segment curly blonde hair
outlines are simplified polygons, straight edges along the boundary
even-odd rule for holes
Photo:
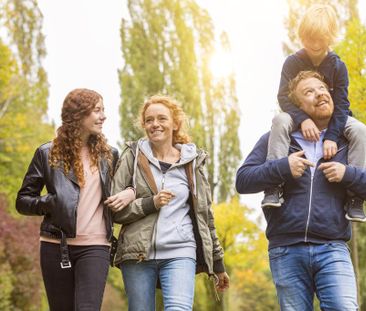
[[[158,95],[154,95],[150,97],[145,101],[140,110],[140,124],[142,128],[144,128],[145,120],[145,113],[147,109],[150,105],[157,104],[161,104],[169,109],[173,119],[173,122],[177,125],[177,129],[173,131],[173,140],[172,144],[174,145],[178,143],[183,144],[191,142],[191,139],[187,132],[187,119],[186,115],[183,110],[180,103],[174,99],[168,96],[164,95]]]
[[[83,89],[75,89],[69,93],[64,100],[61,114],[62,124],[57,130],[57,134],[53,141],[49,158],[49,163],[51,167],[58,167],[63,169],[66,176],[72,168],[81,187],[85,185],[84,172],[81,156],[82,140],[81,141],[82,127],[82,122],[93,110],[99,101],[103,100],[102,96],[98,93],[92,90],[81,88]],[[111,148],[107,143],[105,136],[102,133],[97,135],[90,135],[87,144],[91,160],[91,167],[98,168],[98,162],[103,158],[107,160],[109,168],[110,174],[112,173],[112,155]]]

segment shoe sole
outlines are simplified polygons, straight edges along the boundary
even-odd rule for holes
[[[362,218],[353,218],[349,216],[346,214],[345,217],[346,219],[353,222],[357,222],[364,223],[366,222],[366,218],[360,219]]]
[[[271,208],[276,208],[281,207],[282,204],[281,203],[275,204],[270,203],[272,204],[267,203],[269,204],[262,204],[261,207],[264,208],[264,207]]]

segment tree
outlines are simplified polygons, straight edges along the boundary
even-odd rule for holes
[[[238,134],[239,114],[235,92],[235,82],[232,76],[219,79],[214,78],[210,69],[210,59],[214,50],[215,35],[212,20],[206,11],[202,9],[192,0],[128,0],[129,20],[123,18],[121,27],[122,49],[124,65],[119,74],[121,89],[121,104],[120,108],[122,137],[128,140],[138,139],[142,134],[134,125],[138,116],[138,110],[145,97],[157,93],[166,93],[181,101],[184,109],[188,116],[193,140],[198,146],[206,149],[211,155],[207,162],[209,174],[209,181],[216,198],[220,201],[225,201],[234,194],[234,190],[227,186],[233,184],[234,172],[240,156]]]
[[[358,18],[352,18],[347,24],[345,36],[344,40],[337,46],[337,52],[346,64],[348,69],[350,82],[349,89],[349,98],[354,116],[365,123],[366,121],[366,35],[366,27],[362,24]],[[364,310],[366,305],[366,262],[364,254],[366,250],[366,231],[362,225],[353,224],[352,253],[352,255],[356,273],[358,277],[359,300],[360,310]]]
[[[45,55],[44,42],[44,37],[41,31],[42,23],[42,15],[35,0],[5,0],[0,2],[0,25],[3,30],[0,39],[0,142],[0,175],[5,177],[0,180],[1,191],[6,194],[8,202],[14,202],[15,197],[28,163],[33,153],[35,146],[48,140],[54,128],[46,122],[48,87],[47,77],[42,64]]]

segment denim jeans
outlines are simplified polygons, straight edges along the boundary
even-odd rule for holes
[[[150,260],[139,262],[133,260],[125,261],[120,265],[126,292],[128,299],[128,311],[155,311],[155,292],[158,279],[159,277],[162,292],[164,307],[164,311],[175,311],[192,310],[194,294],[195,274],[196,264],[195,260],[188,258],[173,258],[175,259],[154,260]]]
[[[319,299],[321,310],[327,310],[351,311],[358,310],[356,285],[355,276],[349,252],[346,243],[336,242],[324,244],[315,244],[305,243],[289,246],[273,248],[269,250],[270,265],[273,279],[275,285],[280,306],[282,311],[309,311],[313,310],[313,305],[314,293]]]
[[[72,267],[67,269],[62,269],[60,265],[60,244],[41,241],[40,254],[41,268],[49,305],[50,311],[99,311],[101,307],[109,266],[109,246],[100,245],[86,246],[79,246],[69,245],[69,254]]]

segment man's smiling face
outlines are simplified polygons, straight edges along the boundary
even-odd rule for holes
[[[314,121],[318,120],[319,121],[329,119],[331,118],[334,108],[334,104],[330,94],[324,82],[316,78],[312,77],[311,78],[307,78],[299,82],[296,88],[295,93],[301,109],[311,117]]]

